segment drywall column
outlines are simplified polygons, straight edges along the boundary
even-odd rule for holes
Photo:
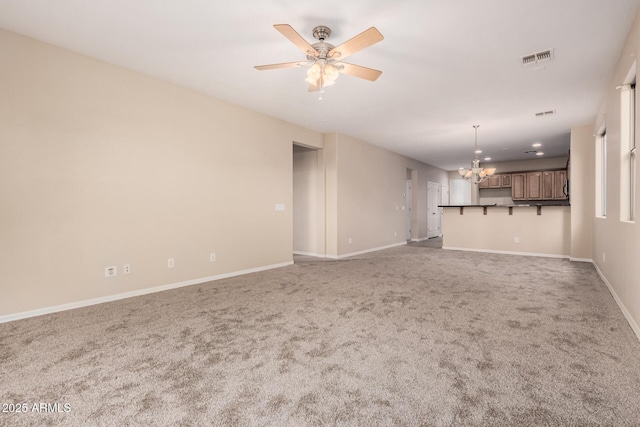
[[[593,173],[595,162],[595,146],[592,126],[583,126],[571,130],[570,175],[569,179],[570,191],[571,215],[571,260],[589,261],[593,259],[592,252],[593,220],[595,212],[595,177]]]
[[[480,202],[479,185],[477,184],[471,183],[471,203],[472,205],[476,205],[480,204]]]
[[[338,257],[338,171],[337,134],[324,134],[324,149],[325,193],[325,245],[327,257]]]

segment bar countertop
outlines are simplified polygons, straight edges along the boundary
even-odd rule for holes
[[[505,207],[509,208],[520,207],[536,207],[540,206],[544,207],[549,206],[571,206],[567,203],[532,203],[528,204],[476,204],[454,205],[437,205],[444,208],[451,207],[456,208],[479,207],[485,208],[488,207]]]

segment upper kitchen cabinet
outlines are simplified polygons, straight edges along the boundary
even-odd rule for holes
[[[555,181],[554,200],[568,200],[568,170],[559,170],[555,172],[555,178],[554,176]]]
[[[515,201],[540,200],[568,200],[566,185],[567,181],[567,170],[552,170],[550,171],[535,171],[516,173],[511,174],[511,179],[512,199]]]
[[[526,200],[527,195],[526,194],[526,173],[513,173],[512,176],[512,198],[514,201],[521,200]]]
[[[493,174],[495,175],[488,176],[486,180],[485,180],[479,184],[479,188],[483,189],[484,188],[498,188],[511,187],[511,174]]]

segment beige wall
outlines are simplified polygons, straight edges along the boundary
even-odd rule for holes
[[[402,209],[407,167],[415,170],[416,234],[426,236],[426,181],[447,183],[446,172],[346,136],[334,134],[323,135],[158,80],[5,31],[0,31],[0,91],[3,101],[0,105],[0,195],[4,203],[0,215],[1,319],[104,300],[264,268],[290,264],[294,249],[319,255],[338,256],[404,242],[406,218]],[[292,143],[318,150],[294,155]],[[104,268],[116,265],[118,277],[104,278]],[[131,265],[131,274],[123,275],[123,264]],[[175,268],[167,268],[167,259],[175,259]],[[217,261],[210,262],[209,253],[216,252]],[[285,211],[276,211],[275,204],[284,204]],[[300,198],[308,190],[316,196]],[[303,215],[294,221],[294,209]]]
[[[418,238],[425,238],[427,231],[426,216],[427,198],[427,181],[448,185],[447,172],[400,155],[344,135],[335,134],[326,136],[325,145],[327,168],[327,241],[336,245],[327,245],[327,256],[339,256],[397,244],[405,243],[406,212],[402,210],[406,181],[406,169],[413,169],[417,171],[413,191],[413,199],[416,212],[417,229],[412,230]],[[330,218],[334,211],[337,219],[335,228],[330,227]]]
[[[623,83],[636,58],[640,58],[640,21],[637,15],[615,69],[614,77],[607,87],[600,109],[591,129],[591,134],[595,134],[603,123],[606,125],[607,139],[607,218],[593,218],[593,247],[592,258],[610,286],[636,333],[640,338],[640,255],[640,226],[639,219],[634,223],[620,221],[620,92],[615,88]],[[640,198],[640,174],[636,175],[636,212],[640,209],[638,202]],[[640,122],[636,112],[636,129],[640,129]],[[640,145],[638,141],[640,132],[636,132],[636,146]]]
[[[335,134],[324,134],[325,183],[325,193],[326,219],[325,228],[326,232],[325,239],[326,256],[338,256],[338,165],[337,140],[338,136]]]
[[[502,207],[489,207],[485,216],[481,207],[465,207],[462,216],[459,212],[459,208],[445,208],[444,220],[445,228],[443,243],[443,248],[533,254],[549,256],[570,257],[570,206],[544,206],[541,211],[541,215],[537,215],[537,207],[521,207],[513,208],[513,214],[509,216],[509,209]],[[517,236],[519,243],[513,241]]]
[[[176,86],[5,31],[0,31],[0,151],[0,290],[0,316],[229,273],[292,262],[292,141],[322,147],[322,135]],[[114,278],[103,278],[106,266],[118,266],[119,274]],[[275,212],[275,203],[285,203],[285,212]],[[122,275],[122,265],[131,264],[131,274]],[[175,258],[175,268],[167,269],[167,258]],[[217,262],[209,262],[210,251],[217,253]]]
[[[593,223],[595,210],[595,179],[594,175],[595,147],[592,126],[583,126],[572,129],[571,134],[570,196],[571,202],[571,258],[581,260],[592,260]]]

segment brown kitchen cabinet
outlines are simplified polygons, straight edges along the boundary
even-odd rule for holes
[[[567,178],[568,170],[560,170],[555,172],[554,198],[556,200],[567,200],[568,198]]]
[[[542,200],[542,172],[528,172],[526,175],[525,200]]]
[[[496,188],[511,187],[511,174],[497,174],[487,177],[487,179],[479,184],[479,188]],[[509,185],[504,185],[506,181]]]
[[[526,174],[522,173],[515,173],[511,175],[512,191],[512,198],[515,202],[515,200],[526,200]]]
[[[542,171],[542,200],[551,200],[555,199],[555,171]]]
[[[490,175],[486,181],[488,182],[489,188],[500,188],[502,184],[502,182],[501,175],[492,175],[491,177]]]
[[[490,175],[483,181],[479,184],[479,188],[501,188],[502,186],[502,175]]]
[[[562,200],[568,200],[568,195],[567,182],[568,172],[565,168],[561,170],[551,170],[529,171],[497,174],[489,177],[478,185],[482,189],[493,188],[511,188],[511,196],[513,201]]]

